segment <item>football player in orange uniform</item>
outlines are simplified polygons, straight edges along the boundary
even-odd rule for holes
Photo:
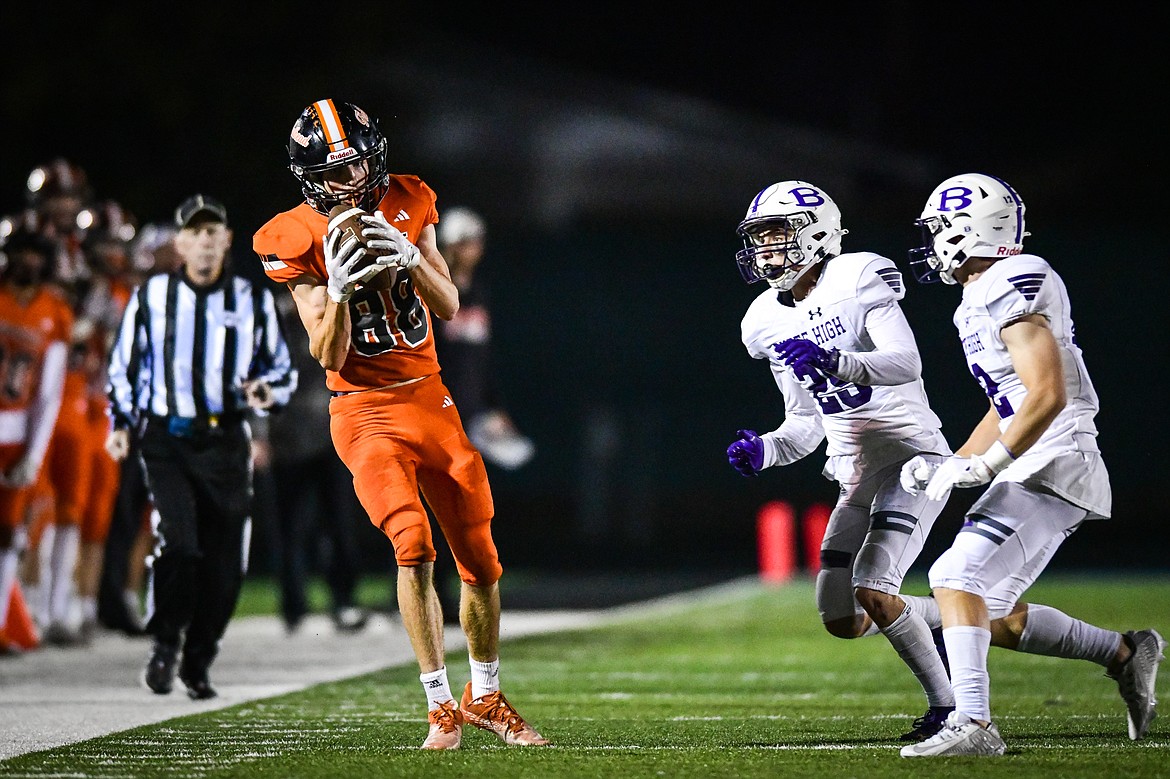
[[[423,749],[458,749],[464,722],[495,732],[506,744],[535,745],[548,744],[506,701],[499,687],[500,565],[490,527],[495,510],[482,458],[465,433],[457,409],[441,379],[431,324],[431,312],[447,321],[458,311],[458,293],[436,242],[434,225],[438,222],[435,193],[417,176],[388,173],[387,141],[374,120],[356,105],[324,99],[305,107],[294,124],[288,146],[291,170],[300,183],[305,202],[274,217],[254,235],[253,245],[269,278],[289,286],[310,339],[310,352],[327,370],[332,438],[339,455],[353,474],[356,493],[371,520],[392,542],[398,567],[397,602],[417,658],[428,702],[430,728]],[[458,703],[451,694],[444,660],[443,617],[433,582],[435,551],[423,498],[434,514],[455,559],[462,582],[460,618],[469,646],[471,677]],[[339,204],[363,209],[365,245],[329,227],[329,211]]]
[[[26,184],[27,199],[36,216],[36,228],[56,245],[54,283],[61,288],[75,315],[62,400],[42,477],[49,483],[39,488],[53,494],[53,511],[39,513],[32,535],[32,545],[37,551],[37,561],[28,560],[37,573],[33,610],[38,622],[45,628],[45,642],[65,646],[83,643],[85,638],[72,618],[81,538],[81,528],[92,480],[91,453],[104,442],[93,440],[89,418],[89,364],[94,361],[90,342],[95,324],[83,310],[83,298],[92,276],[83,247],[87,231],[92,193],[84,170],[60,157],[31,171]]]
[[[6,623],[11,588],[16,579],[21,538],[25,530],[27,504],[46,455],[61,403],[67,354],[67,344],[73,324],[73,313],[64,298],[44,281],[51,275],[56,250],[52,243],[31,230],[19,228],[9,235],[2,248],[4,259],[0,280],[0,627]]]
[[[111,429],[110,402],[107,393],[109,353],[116,339],[123,313],[134,290],[131,280],[130,244],[136,233],[136,219],[116,201],[106,200],[87,208],[84,217],[86,232],[83,245],[90,274],[78,315],[93,324],[85,341],[84,367],[87,381],[85,468],[90,472],[87,493],[81,497],[81,543],[77,569],[77,591],[81,606],[81,638],[89,638],[98,626],[97,596],[104,563],[104,553],[120,482],[120,466],[104,448]]]

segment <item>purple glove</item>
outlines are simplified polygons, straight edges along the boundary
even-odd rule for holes
[[[741,430],[737,432],[739,439],[730,444],[727,450],[729,464],[745,477],[757,476],[759,471],[763,469],[764,451],[764,442],[755,431],[747,430]]]
[[[825,374],[834,374],[838,368],[839,362],[839,352],[835,349],[827,351],[807,339],[801,338],[791,338],[776,344],[772,347],[787,366],[797,372],[807,372],[809,368],[814,368]]]

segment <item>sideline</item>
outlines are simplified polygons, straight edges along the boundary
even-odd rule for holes
[[[44,647],[25,654],[0,658],[0,760],[175,718],[293,692],[320,683],[351,677],[414,661],[406,633],[396,617],[375,614],[363,632],[339,635],[327,615],[310,615],[295,634],[288,635],[278,617],[261,616],[236,619],[230,625],[210,678],[220,695],[208,701],[191,701],[178,679],[171,695],[153,695],[140,680],[150,649],[150,638],[131,638],[118,633],[102,633],[85,648]],[[501,615],[501,639],[586,626],[599,619],[593,612],[521,612]],[[461,630],[447,628],[448,651],[466,646]]]
[[[343,679],[413,662],[414,656],[397,615],[374,614],[365,630],[355,634],[338,634],[327,615],[309,615],[294,634],[288,636],[278,616],[241,617],[230,624],[211,676],[219,697],[206,701],[190,701],[178,679],[173,694],[154,695],[139,681],[151,648],[149,638],[103,632],[86,648],[44,647],[24,655],[0,657],[0,761],[27,753],[49,749],[153,723],[298,691],[316,684]],[[668,611],[706,600],[732,597],[746,588],[760,586],[754,576],[705,588],[612,608],[578,611],[504,611],[501,618],[501,640],[593,626],[644,616],[651,611]],[[465,638],[457,627],[447,627],[447,651],[465,648]]]

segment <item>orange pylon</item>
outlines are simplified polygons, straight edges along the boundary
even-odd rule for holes
[[[14,581],[10,593],[7,620],[5,624],[0,627],[0,647],[5,645],[18,648],[25,651],[35,649],[40,646],[40,634],[27,607],[19,581]]]

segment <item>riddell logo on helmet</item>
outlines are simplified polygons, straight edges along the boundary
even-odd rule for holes
[[[327,162],[334,162],[358,155],[358,153],[356,149],[352,147],[351,147],[328,153]]]
[[[1000,246],[996,251],[998,256],[1012,256],[1022,254],[1022,247],[1017,247],[1007,248]]]

